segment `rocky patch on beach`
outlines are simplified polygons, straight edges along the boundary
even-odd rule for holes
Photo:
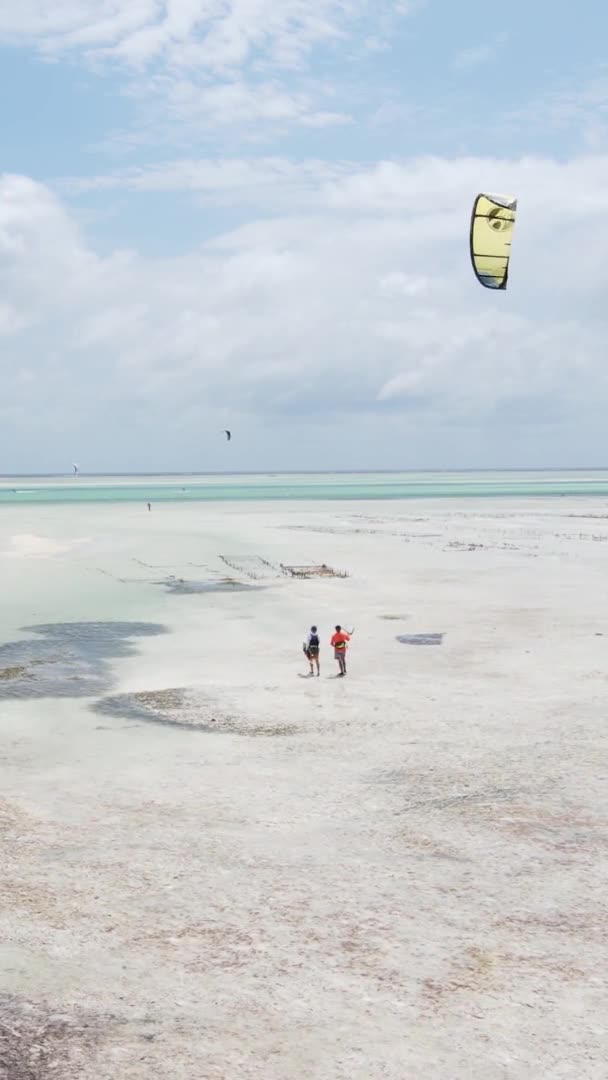
[[[95,703],[92,707],[99,715],[202,732],[239,734],[251,737],[260,737],[284,736],[296,734],[298,730],[293,724],[267,724],[251,723],[246,717],[235,712],[228,712],[218,703],[194,690],[183,688],[171,688],[158,690],[144,691],[108,696]]]

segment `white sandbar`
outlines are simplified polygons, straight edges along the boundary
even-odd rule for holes
[[[132,653],[107,660],[108,695],[185,689],[184,706],[168,707],[167,718],[218,726],[213,733],[92,711],[98,697],[0,700],[2,874],[0,881],[0,993],[105,1017],[97,1046],[77,1060],[60,1057],[49,1077],[134,1080],[410,1080],[603,1080],[605,1073],[608,812],[606,791],[608,628],[606,593],[608,518],[600,502],[581,498],[538,501],[216,505],[25,507],[0,513],[1,643],[34,638],[33,625],[86,620],[161,623],[169,632],[132,640]],[[258,555],[272,564],[326,563],[351,574],[347,579],[293,580],[259,568],[260,579],[247,578]],[[227,573],[261,591],[176,595],[154,582],[169,577],[213,582]],[[347,679],[338,680],[327,643],[334,623],[355,624]],[[300,641],[313,620],[322,628],[322,678],[308,680]],[[444,634],[439,645],[401,644],[396,635]]]

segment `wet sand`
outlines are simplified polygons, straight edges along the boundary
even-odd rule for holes
[[[606,712],[608,629],[605,595],[608,521],[598,500],[532,501],[169,506],[34,507],[0,513],[0,560],[4,598],[0,645],[0,837],[0,1066],[12,1080],[163,1078],[167,1080],[338,1080],[603,1078],[605,1074],[608,825]],[[335,621],[355,626],[347,678],[339,681],[327,641]],[[300,641],[313,620],[322,630],[321,679],[309,679]],[[349,577],[291,580],[279,564],[327,563]]]

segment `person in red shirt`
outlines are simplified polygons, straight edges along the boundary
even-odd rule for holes
[[[338,677],[342,677],[346,675],[346,658],[347,642],[350,641],[351,634],[343,630],[340,625],[336,625],[335,630],[330,643],[334,650],[334,655],[339,665],[339,670]]]

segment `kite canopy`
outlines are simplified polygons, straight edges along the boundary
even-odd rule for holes
[[[479,194],[475,201],[472,214],[470,233],[470,251],[473,268],[478,280],[484,287],[499,290],[505,290],[507,286],[513,229],[516,217],[517,199],[513,197],[483,194]]]

